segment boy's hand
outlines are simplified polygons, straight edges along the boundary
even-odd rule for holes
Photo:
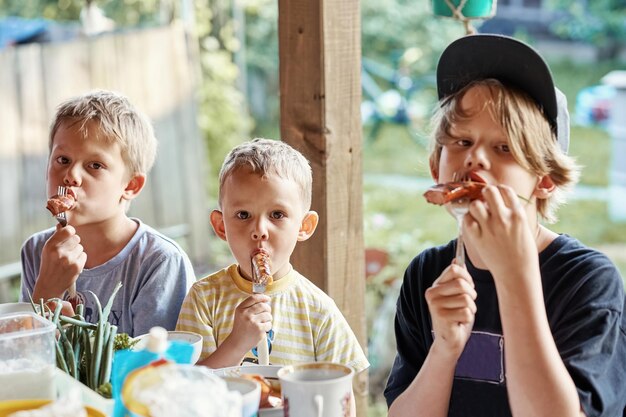
[[[476,310],[475,300],[477,296],[472,279],[465,267],[461,267],[453,263],[445,269],[425,294],[432,320],[434,335],[434,344],[444,350],[452,357],[456,359],[460,356],[471,333],[474,322]]]
[[[57,300],[59,299],[54,299],[47,302],[46,305],[52,312],[56,311],[56,310],[58,303],[61,303],[61,315],[63,315],[68,317],[72,317],[76,314],[75,313],[74,309],[71,303],[67,301]]]
[[[80,242],[80,237],[76,234],[76,230],[70,225],[63,227],[57,224],[55,233],[48,239],[43,248],[42,254],[40,271],[33,292],[33,300],[37,300],[41,298],[45,300],[52,298],[62,298],[64,293],[77,278],[82,271],[84,267],[87,257]]]
[[[537,257],[537,244],[535,240],[535,235],[530,229],[524,207],[515,193],[509,186],[502,185],[498,186],[487,186],[483,192],[485,202],[475,200],[470,207],[471,220],[466,218],[465,228],[467,241],[478,251],[480,257],[495,278],[510,276],[512,271],[524,271],[533,265],[538,264]]]
[[[270,297],[263,294],[253,294],[242,302],[236,307],[232,333],[229,337],[236,346],[240,347],[243,352],[246,352],[258,344],[265,333],[271,330],[272,324],[271,306],[269,305]]]

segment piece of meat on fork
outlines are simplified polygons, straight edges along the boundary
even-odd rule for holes
[[[263,249],[258,249],[254,254],[252,258],[253,293],[264,293],[268,284],[269,286],[273,281],[271,270],[271,263],[269,253]]]
[[[62,226],[65,227],[67,224],[67,220],[65,212],[69,211],[74,208],[76,201],[74,195],[68,191],[67,187],[59,186],[57,190],[57,194],[53,196],[48,199],[46,207]]]
[[[482,191],[486,184],[481,182],[471,181],[462,181],[437,184],[429,188],[423,195],[430,204],[443,205],[462,198],[467,198],[471,201],[478,199],[482,199]]]
[[[273,281],[271,270],[271,263],[269,253],[262,248],[255,251],[251,259],[252,288],[252,293],[259,294],[265,293],[267,286],[271,284]],[[257,345],[258,361],[258,365],[269,365],[269,350],[267,333],[265,334]]]

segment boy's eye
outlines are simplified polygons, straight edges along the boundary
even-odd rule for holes
[[[67,164],[69,161],[69,159],[63,156],[59,156],[55,158],[55,161],[60,164]]]
[[[506,153],[510,153],[510,150],[509,145],[505,143],[505,144],[498,145],[497,148],[502,152]]]
[[[472,142],[470,140],[466,139],[458,139],[455,143],[459,146],[466,147],[471,146]]]
[[[236,217],[243,220],[248,219],[250,216],[248,212],[246,211],[241,211],[236,213]]]
[[[100,163],[96,162],[92,162],[88,164],[89,168],[97,170],[104,168],[104,165]]]
[[[278,211],[273,211],[270,216],[274,219],[280,219],[284,217],[286,215],[282,212]]]

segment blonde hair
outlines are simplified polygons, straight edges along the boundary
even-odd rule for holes
[[[65,123],[77,124],[84,139],[93,138],[87,134],[89,129],[93,125],[100,131],[93,136],[97,140],[102,140],[108,143],[118,143],[121,149],[122,156],[131,175],[140,173],[147,174],[153,165],[156,157],[157,147],[157,142],[151,122],[145,115],[133,106],[127,98],[120,94],[114,92],[102,90],[97,90],[69,99],[59,105],[51,125],[49,140],[49,150],[52,150],[54,137],[60,126]]]
[[[557,188],[548,199],[537,199],[537,211],[546,222],[556,221],[556,210],[565,200],[565,195],[578,181],[580,169],[573,158],[564,153],[559,146],[555,133],[534,100],[524,92],[506,85],[495,79],[485,79],[472,82],[458,92],[443,99],[432,120],[432,148],[429,158],[430,166],[435,172],[439,172],[439,163],[443,147],[452,137],[451,128],[457,123],[471,119],[476,113],[464,111],[460,105],[462,99],[469,89],[480,86],[487,88],[491,99],[487,100],[479,111],[488,111],[494,120],[501,125],[507,135],[511,154],[520,166],[539,177],[550,176]]]
[[[293,181],[299,186],[303,205],[306,211],[310,210],[312,195],[312,171],[308,160],[298,151],[286,143],[281,141],[261,138],[256,138],[250,141],[238,145],[229,152],[224,161],[219,174],[219,192],[218,203],[221,208],[223,189],[226,179],[236,170],[247,167],[260,176],[271,174]]]

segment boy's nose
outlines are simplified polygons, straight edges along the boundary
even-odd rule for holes
[[[252,233],[252,238],[255,240],[266,240],[268,235],[267,236],[267,232],[263,232],[256,230]]]
[[[465,167],[468,169],[487,169],[489,162],[485,151],[478,146],[468,153],[465,163]]]
[[[71,168],[66,171],[63,181],[64,185],[69,186],[78,186],[80,183],[80,175],[77,173],[75,168]]]
[[[65,177],[64,181],[64,185],[69,186],[76,186],[78,185],[78,181],[77,180],[66,177]]]
[[[268,236],[267,228],[264,225],[262,221],[261,222],[257,222],[252,232],[252,236],[253,240],[267,240]]]

